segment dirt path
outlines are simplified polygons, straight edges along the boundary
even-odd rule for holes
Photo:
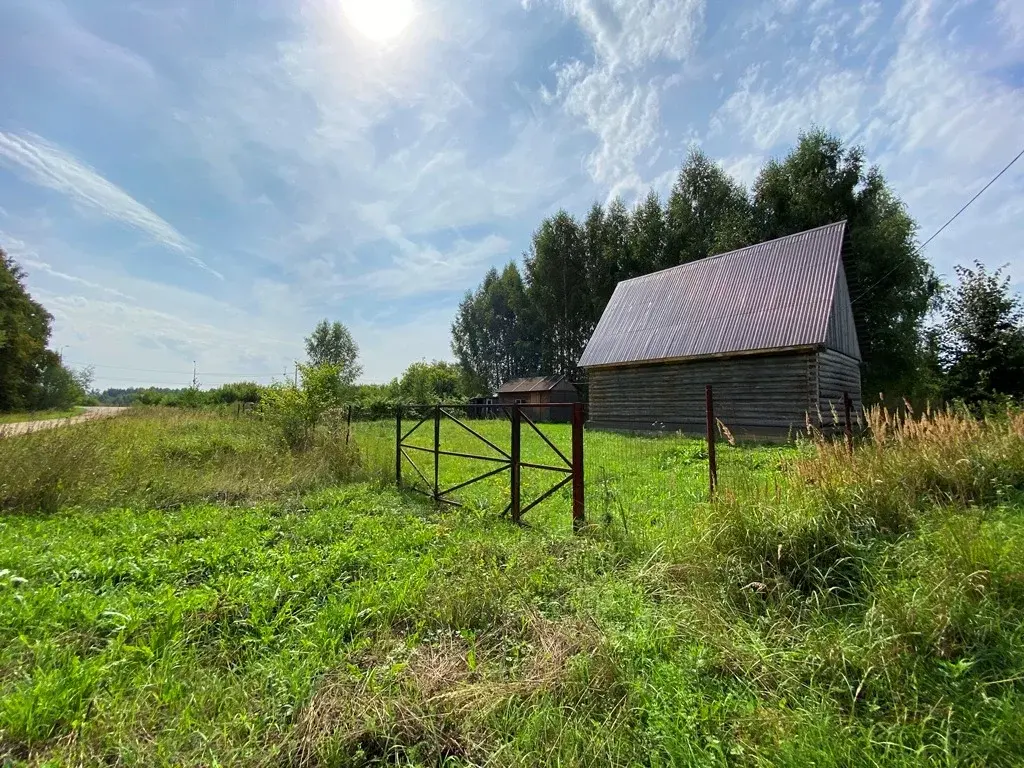
[[[86,407],[85,412],[80,415],[68,418],[37,421],[19,422],[0,425],[0,437],[5,437],[25,434],[40,430],[53,428],[66,425],[71,425],[99,418],[106,418],[119,415],[127,411],[127,408],[117,407]]]

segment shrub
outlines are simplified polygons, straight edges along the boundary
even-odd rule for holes
[[[288,447],[294,450],[307,449],[312,443],[317,427],[322,423],[329,412],[341,406],[345,399],[345,388],[341,381],[338,367],[333,365],[307,366],[300,365],[301,387],[288,384],[276,384],[266,389],[261,404],[261,412],[268,421],[275,425],[281,438]]]

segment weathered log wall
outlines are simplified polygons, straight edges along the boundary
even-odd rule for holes
[[[808,420],[828,430],[842,425],[842,393],[849,392],[857,411],[861,406],[859,365],[855,359],[831,350],[745,356],[589,370],[589,423],[592,428],[631,431],[680,431],[701,435],[706,428],[705,385],[713,385],[715,416],[736,436],[782,438],[804,430]],[[833,405],[840,421],[833,423]]]
[[[635,431],[676,430],[698,434],[705,430],[705,385],[712,384],[716,416],[733,434],[784,438],[789,432],[803,430],[807,412],[815,413],[817,405],[816,360],[813,352],[790,353],[726,358],[604,369],[589,370],[589,420],[592,427]]]

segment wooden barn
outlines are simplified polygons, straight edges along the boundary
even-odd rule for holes
[[[564,376],[550,376],[519,379],[507,382],[498,389],[499,402],[503,404],[512,404],[517,403],[555,405],[576,403],[579,399],[578,389]],[[572,420],[572,407],[531,407],[523,411],[532,421],[550,421],[567,422]]]
[[[588,374],[590,427],[644,432],[670,430],[698,433],[705,429],[705,384],[713,387],[716,417],[735,434],[775,439],[805,428],[806,419],[828,432],[843,423],[843,393],[848,392],[857,411],[861,408],[860,353],[843,263],[844,221],[620,282],[578,363]]]

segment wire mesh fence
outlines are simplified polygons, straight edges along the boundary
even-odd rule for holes
[[[516,492],[525,523],[567,527],[573,522],[573,430],[560,411],[519,405],[519,484],[513,482],[511,460],[515,438],[512,407],[456,404],[344,409],[335,415],[335,434],[352,444],[368,475],[445,503],[453,502],[491,512],[509,514]],[[587,521],[607,525],[653,524],[686,515],[687,510],[716,498],[752,498],[778,494],[789,476],[793,460],[809,449],[805,430],[793,425],[768,435],[753,435],[728,403],[712,403],[712,444],[706,431],[685,430],[652,417],[630,415],[630,429],[587,428],[582,435],[582,471]],[[840,413],[833,423],[840,424],[844,416]]]
[[[401,409],[401,422],[396,417],[395,440],[401,439],[401,446],[396,455],[396,479],[400,479],[403,486],[444,503],[454,502],[514,516],[513,508],[519,509],[525,521],[530,522],[562,513],[564,519],[571,520],[572,499],[571,492],[571,427],[566,424],[540,421],[546,414],[525,406],[518,406],[518,429],[514,422],[515,415],[512,407],[487,407],[471,405],[406,406]],[[513,481],[513,471],[519,472],[519,483]],[[518,434],[518,451],[514,448]]]

